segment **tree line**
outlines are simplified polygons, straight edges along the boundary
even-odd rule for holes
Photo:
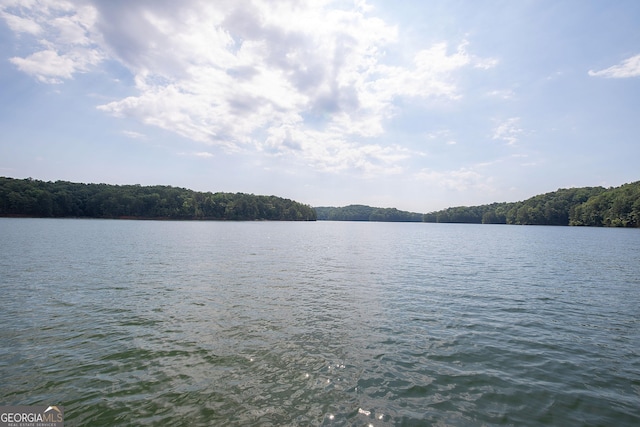
[[[343,207],[316,207],[317,219],[320,220],[345,221],[370,221],[393,222],[423,222],[423,214],[398,210],[394,208],[379,208],[362,205],[350,205]]]
[[[317,220],[354,221],[377,221],[455,223],[537,225],[559,225],[611,227],[640,227],[640,181],[613,188],[589,187],[563,189],[535,196],[523,201],[494,203],[476,206],[459,206],[424,214],[401,211],[394,208],[379,208],[362,205],[351,205],[343,207],[316,207]]]
[[[106,218],[177,219],[204,220],[267,220],[312,221],[316,220],[316,212],[312,207],[284,198],[241,193],[207,192],[199,192],[187,189],[168,186],[119,185],[74,183],[63,181],[47,182],[31,179],[19,179],[0,177],[0,216],[7,216]]]
[[[452,223],[511,224],[530,225],[561,225],[623,227],[640,227],[640,181],[613,188],[590,187],[563,189],[535,196],[524,201],[507,203],[494,203],[485,205],[454,207],[426,214],[422,217],[425,222]]]
[[[343,207],[312,207],[284,198],[241,193],[201,192],[170,186],[158,186],[87,184],[62,181],[46,182],[37,180],[0,177],[0,216],[120,218],[231,220],[317,220],[415,222],[595,226],[620,227],[640,227],[640,181],[613,188],[591,187],[563,189],[535,196],[523,201],[497,203],[475,206],[459,206],[424,214],[403,211],[392,208],[380,208],[363,205],[351,205]]]

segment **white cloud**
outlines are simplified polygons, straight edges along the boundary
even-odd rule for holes
[[[100,57],[94,52],[83,49],[76,49],[61,55],[56,50],[45,50],[34,53],[25,58],[17,57],[10,58],[10,62],[17,66],[21,71],[34,76],[39,80],[45,83],[62,83],[62,79],[70,79],[74,73],[86,70],[90,65],[94,65],[100,61]]]
[[[519,127],[520,118],[514,117],[505,120],[501,122],[494,128],[493,132],[492,139],[496,140],[498,139],[506,141],[508,145],[514,145],[519,141],[519,136],[523,133],[523,129]]]
[[[143,134],[135,131],[124,130],[122,133],[126,136],[133,139],[146,139],[146,135]]]
[[[416,179],[434,187],[450,190],[461,191],[476,190],[489,192],[494,190],[491,184],[492,179],[480,173],[472,168],[463,168],[465,167],[456,170],[444,171],[437,171],[426,168],[414,175]]]
[[[397,163],[408,158],[413,154],[410,150],[396,145],[388,146],[383,146],[376,144],[358,144],[348,141],[340,132],[306,130],[296,127],[271,128],[265,142],[259,146],[262,151],[284,157],[294,157],[305,164],[317,170],[329,172],[342,172],[350,170],[355,170],[367,177],[402,173],[403,169]]]
[[[38,23],[31,19],[18,16],[11,14],[12,13],[1,12],[0,15],[5,21],[11,30],[17,33],[26,33],[34,35],[38,35],[43,31],[42,28]]]
[[[195,152],[194,155],[201,158],[210,158],[214,156],[212,153],[208,152]]]
[[[211,158],[215,155],[209,152],[203,151],[201,152],[182,152],[176,153],[180,156],[197,157],[203,159]]]
[[[88,71],[90,67],[98,64],[104,59],[104,55],[97,45],[97,37],[93,29],[97,16],[95,8],[87,5],[76,5],[68,1],[46,0],[34,0],[25,2],[7,1],[0,5],[0,15],[15,33],[27,33],[38,37],[37,42],[43,48],[25,57],[14,57],[9,60],[20,70],[33,76],[43,83],[62,83],[63,79],[71,79],[75,73]]]
[[[379,65],[375,68],[383,77],[371,83],[380,95],[382,99],[388,102],[397,96],[420,97],[444,97],[456,99],[461,96],[453,78],[453,73],[458,70],[470,65],[485,68],[493,66],[488,64],[480,65],[481,61],[465,52],[468,42],[464,41],[457,48],[455,52],[448,53],[448,43],[439,43],[428,49],[422,50],[415,55],[413,67],[409,68],[398,66]]]
[[[500,98],[504,100],[508,100],[514,98],[515,94],[513,90],[508,89],[505,89],[501,90],[495,90],[487,92],[486,96]]]
[[[440,141],[444,141],[446,145],[457,145],[457,141],[454,139],[453,132],[447,129],[440,129],[442,130],[433,131],[425,134],[426,139],[431,141],[436,140]]]
[[[593,77],[616,78],[627,78],[640,76],[640,55],[636,55],[621,62],[621,63],[599,71],[589,70],[588,74]]]
[[[4,17],[14,31],[38,35],[43,50],[10,60],[21,70],[44,82],[59,83],[79,72],[86,72],[106,59],[117,60],[131,71],[138,94],[101,105],[98,109],[115,116],[133,118],[143,123],[160,127],[189,139],[232,151],[259,150],[266,154],[292,156],[319,169],[339,171],[351,168],[368,173],[396,173],[402,169],[400,163],[410,155],[400,147],[367,143],[365,139],[379,136],[384,132],[386,124],[397,112],[396,101],[400,98],[456,100],[463,96],[456,82],[456,74],[466,68],[482,70],[495,66],[496,60],[478,58],[467,52],[469,44],[466,40],[454,45],[442,42],[415,52],[409,64],[389,64],[384,54],[399,42],[397,28],[372,15],[372,8],[363,0],[346,7],[334,1],[243,1],[201,2],[197,0],[128,2],[33,0],[18,7],[0,6]]]
[[[477,68],[481,69],[486,70],[493,68],[497,66],[499,62],[497,59],[493,58],[480,58],[474,57],[474,67]]]

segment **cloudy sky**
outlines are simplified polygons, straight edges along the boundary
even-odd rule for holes
[[[575,186],[617,186],[640,178],[640,1],[634,0],[432,0],[428,1],[222,0],[0,0],[0,176],[117,184],[170,185],[200,190],[275,194],[315,206],[357,203],[426,212],[451,206],[522,200],[537,194]]]

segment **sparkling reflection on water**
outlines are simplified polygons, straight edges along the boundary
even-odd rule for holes
[[[3,296],[0,337],[0,404],[63,404],[68,425],[375,425],[637,425],[640,421],[640,233],[636,230],[537,227],[367,223],[167,222],[76,220],[0,219],[0,289]]]

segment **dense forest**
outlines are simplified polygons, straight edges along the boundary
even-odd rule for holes
[[[464,223],[542,225],[571,225],[627,227],[640,227],[640,181],[613,188],[589,187],[566,189],[535,196],[524,201],[509,203],[495,203],[486,205],[466,207],[454,207],[430,213],[424,215],[424,222],[455,223]]]
[[[423,214],[397,210],[394,208],[377,208],[364,205],[351,205],[343,207],[316,207],[317,216],[317,220],[347,221],[370,221],[393,222],[422,222],[423,218]]]
[[[476,206],[459,206],[425,214],[402,211],[392,208],[379,208],[362,205],[351,205],[343,207],[312,207],[284,198],[241,193],[203,192],[168,186],[86,184],[61,181],[47,182],[37,180],[0,177],[0,216],[65,217],[116,218],[229,220],[321,220],[460,223],[634,227],[640,227],[640,181],[613,188],[591,187],[564,189],[532,197],[524,201],[498,203]]]
[[[312,221],[316,219],[315,210],[309,206],[285,198],[239,193],[222,193],[198,192],[182,188],[167,186],[113,185],[103,184],[86,184],[61,181],[47,182],[30,179],[17,179],[0,177],[0,216],[66,217],[166,219],[237,220],[293,220]]]
[[[459,206],[425,214],[412,213],[391,208],[378,208],[362,205],[351,205],[343,207],[316,207],[317,220],[358,221],[433,222],[444,223],[510,224],[527,225],[564,225],[622,227],[640,227],[640,181],[613,188],[589,187],[563,189],[535,196],[523,201],[495,203],[477,206]]]

